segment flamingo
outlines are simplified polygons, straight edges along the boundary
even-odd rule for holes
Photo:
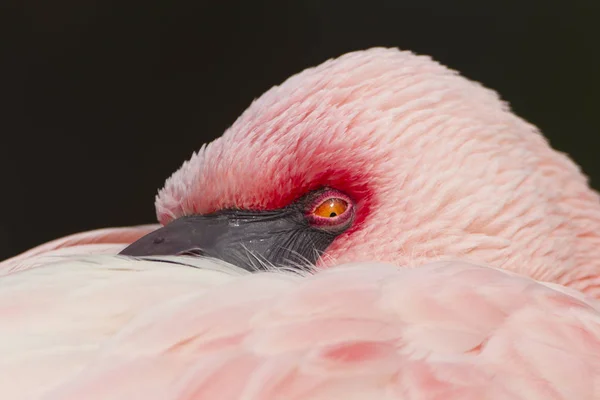
[[[570,157],[553,150],[537,128],[515,115],[496,93],[426,57],[395,49],[375,48],[343,55],[296,75],[257,98],[221,137],[200,149],[167,180],[155,199],[158,224],[83,232],[50,242],[0,263],[0,399],[205,399],[284,400],[317,399],[600,399],[600,200]]]

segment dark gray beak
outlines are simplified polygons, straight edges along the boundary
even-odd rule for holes
[[[280,210],[259,212],[235,210],[227,210],[208,215],[195,215],[182,217],[143,237],[123,250],[120,254],[134,257],[166,255],[191,255],[217,258],[251,271],[263,269],[268,265],[278,267],[314,264],[338,234],[317,229],[310,226],[301,210],[296,207],[290,207]]]

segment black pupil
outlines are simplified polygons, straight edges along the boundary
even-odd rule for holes
[[[330,215],[331,219],[332,218],[334,217],[338,215],[334,212],[331,212]]]

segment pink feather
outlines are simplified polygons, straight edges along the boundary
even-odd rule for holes
[[[9,399],[199,399],[479,399],[596,399],[600,394],[600,308],[598,302],[568,289],[542,283],[501,270],[459,262],[437,262],[412,269],[366,263],[339,266],[306,277],[280,272],[250,274],[232,267],[216,266],[205,260],[193,260],[201,269],[105,256],[70,259],[2,277],[0,295],[0,351],[0,394]]]
[[[535,399],[592,400],[600,397],[600,201],[577,166],[569,158],[553,150],[536,128],[515,116],[495,93],[426,58],[391,49],[373,49],[346,55],[296,75],[256,100],[221,138],[201,149],[168,180],[156,200],[158,220],[164,224],[180,216],[232,207],[260,210],[281,207],[318,186],[330,184],[356,200],[357,215],[354,227],[336,239],[315,267],[303,272],[269,270],[253,274],[222,262],[190,257],[176,258],[196,268],[114,255],[126,245],[155,229],[156,225],[85,232],[54,241],[0,263],[0,399],[124,399],[175,400],[194,399],[347,399]]]

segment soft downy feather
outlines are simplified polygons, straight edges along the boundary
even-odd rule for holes
[[[23,253],[4,261],[0,262],[0,276],[15,271],[37,267],[53,260],[49,256],[55,255],[59,257],[69,254],[79,255],[84,254],[116,254],[128,244],[161,226],[157,224],[144,225],[128,227],[98,229],[90,231],[77,233],[51,241],[35,247]]]
[[[570,286],[596,297],[600,296],[600,199],[576,164],[568,156],[553,150],[538,128],[515,115],[497,93],[426,57],[395,49],[376,48],[353,52],[296,74],[256,99],[223,135],[200,150],[166,181],[156,200],[157,219],[164,224],[183,215],[208,213],[228,207],[259,210],[278,208],[320,185],[337,188],[356,201],[358,212],[355,226],[332,243],[325,253],[337,262],[374,261],[415,266],[433,261],[458,258],[510,270],[536,279]]]
[[[157,213],[161,224],[183,215],[211,212],[225,207],[258,208],[279,207],[314,184],[343,183],[362,209],[384,211],[385,218],[359,218],[355,230],[335,240],[317,265],[279,271],[257,256],[252,259],[266,270],[255,274],[211,259],[183,257],[130,258],[113,255],[156,226],[120,228],[82,233],[49,243],[0,264],[0,398],[13,400],[129,399],[169,400],[422,399],[536,399],[590,400],[600,398],[600,305],[574,288],[598,297],[600,256],[600,202],[573,161],[551,149],[536,128],[513,115],[496,94],[425,58],[385,48],[349,54],[298,74],[255,101],[222,138],[203,148],[169,180],[157,198]],[[343,177],[331,167],[346,166]]]
[[[180,400],[203,399],[287,400],[302,399],[596,399],[600,394],[600,304],[578,292],[563,287],[545,284],[502,270],[457,261],[432,263],[416,268],[400,269],[392,265],[365,263],[348,264],[306,275],[277,271],[251,273],[220,262],[199,258],[173,257],[150,261],[106,255],[64,257],[44,266],[4,276],[0,281],[0,393],[11,400],[132,399]]]

